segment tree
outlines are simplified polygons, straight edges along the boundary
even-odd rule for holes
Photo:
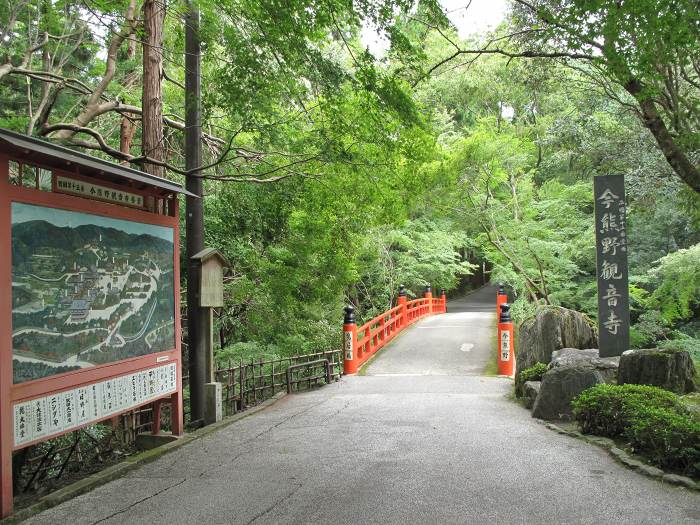
[[[636,112],[677,176],[696,192],[700,192],[700,66],[700,11],[695,0],[653,0],[646,2],[607,0],[514,0],[510,32],[500,33],[481,44],[467,46],[450,38],[450,51],[428,69],[428,73],[439,72],[461,58],[497,55],[509,58],[548,58],[577,68],[593,83],[610,97]]]

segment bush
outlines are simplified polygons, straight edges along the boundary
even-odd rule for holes
[[[675,394],[657,387],[631,384],[619,385],[599,384],[581,393],[572,403],[574,417],[580,424],[583,432],[614,438],[619,437],[626,439],[633,448],[657,465],[682,471],[691,475],[700,473],[700,423],[692,417]]]
[[[674,409],[683,410],[675,394],[657,387],[631,384],[620,385],[600,384],[582,392],[572,403],[574,417],[581,425],[583,432],[612,437],[622,435],[631,420],[638,412],[651,408]]]
[[[691,475],[700,474],[700,423],[693,420],[691,416],[671,409],[648,408],[637,413],[630,421],[630,426],[625,429],[624,435],[629,441],[633,448],[641,453],[654,463],[660,466],[682,471]]]
[[[519,382],[523,384],[528,381],[541,381],[544,374],[547,370],[547,365],[543,363],[537,363],[530,367],[523,370],[519,373]]]

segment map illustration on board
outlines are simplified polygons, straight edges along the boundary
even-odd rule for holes
[[[14,383],[21,382],[175,348],[174,311],[174,230],[170,228],[63,210],[12,203],[12,307],[13,369]]]

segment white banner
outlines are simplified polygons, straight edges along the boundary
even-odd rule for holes
[[[344,332],[344,340],[345,360],[353,360],[353,336],[354,336],[353,332]]]
[[[510,358],[510,332],[507,330],[501,330],[501,361],[508,361]]]
[[[104,381],[20,403],[14,404],[14,445],[18,446],[40,438],[46,438],[133,408],[152,400],[177,391],[177,374],[176,363],[170,363],[166,365],[110,379]]]

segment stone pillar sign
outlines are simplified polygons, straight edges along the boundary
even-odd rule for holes
[[[601,357],[617,356],[629,349],[629,306],[625,192],[623,175],[594,176],[596,252],[597,269],[599,346]]]

